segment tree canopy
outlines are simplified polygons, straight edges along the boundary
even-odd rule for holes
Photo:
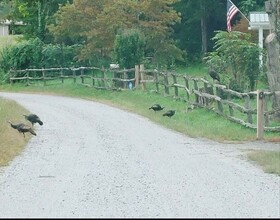
[[[171,60],[191,62],[199,60],[208,52],[213,50],[214,44],[212,40],[217,30],[226,30],[226,0],[220,0],[115,0],[28,0],[0,0],[0,16],[2,19],[6,18],[16,21],[22,21],[25,25],[20,27],[12,26],[13,32],[22,34],[28,39],[37,37],[45,43],[58,43],[62,45],[71,45],[78,44],[83,46],[78,56],[80,60],[90,60],[100,57],[103,59],[112,59],[111,56],[116,36],[128,29],[138,29],[145,37],[145,56],[152,57],[155,62],[167,63]],[[260,10],[264,11],[264,4],[265,0],[231,0],[247,17],[250,11]],[[232,22],[234,26],[242,17],[241,13],[237,13]]]
[[[182,59],[182,52],[175,44],[172,38],[173,28],[174,23],[180,22],[180,14],[171,6],[178,0],[149,0],[137,1],[117,0],[113,1],[107,0],[98,0],[94,1],[88,0],[74,0],[73,4],[69,4],[61,7],[55,15],[56,22],[49,27],[57,41],[62,41],[67,42],[68,37],[75,42],[80,39],[84,39],[84,46],[80,55],[80,59],[92,59],[92,57],[99,56],[106,58],[110,57],[113,49],[116,36],[129,29],[134,29],[139,30],[145,37],[146,47],[146,53],[150,53],[157,61],[161,61],[169,50],[170,55],[177,59]]]

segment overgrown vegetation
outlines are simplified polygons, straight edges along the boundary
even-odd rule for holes
[[[4,166],[8,165],[11,160],[16,156],[20,154],[28,142],[31,137],[31,134],[26,134],[26,138],[23,138],[23,135],[18,132],[10,126],[10,125],[7,121],[9,120],[13,122],[25,122],[23,115],[29,113],[26,109],[19,105],[14,101],[4,99],[0,97],[0,154],[0,166]]]
[[[256,43],[252,43],[251,36],[250,34],[240,32],[236,31],[229,32],[223,31],[217,31],[216,35],[212,38],[215,42],[214,51],[207,54],[205,58],[207,64],[209,65],[210,69],[213,69],[222,75],[222,84],[228,85],[230,89],[241,92],[248,91],[255,91],[256,83],[264,68],[260,66],[260,62],[259,57],[263,52]]]
[[[259,150],[255,150],[248,153],[248,158],[253,161],[257,163],[266,173],[271,173],[278,174],[280,177],[280,151],[274,152],[276,151],[267,151]]]
[[[115,40],[114,47],[114,52],[113,56],[115,61],[119,64],[121,68],[125,68],[127,69],[134,68],[135,64],[138,64],[143,62],[144,56],[144,52],[145,40],[143,35],[137,30],[126,30],[119,34],[117,35]]]
[[[23,40],[13,45],[8,46],[3,49],[1,53],[1,58],[0,67],[2,71],[7,73],[11,69],[17,69],[40,68],[54,67],[65,66],[73,66],[78,64],[77,60],[74,64],[75,58],[76,50],[79,46],[78,45],[68,46],[45,44],[38,38],[34,38],[36,39],[31,39],[27,41]]]

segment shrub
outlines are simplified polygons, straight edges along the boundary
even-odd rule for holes
[[[130,68],[134,68],[135,64],[139,64],[143,61],[144,53],[144,39],[140,32],[136,30],[126,30],[122,33],[117,35],[115,40],[113,56],[116,62],[122,67],[129,69]]]
[[[207,64],[219,72],[221,71],[228,76],[228,84],[231,84],[234,88],[238,88],[244,90],[247,88],[250,90],[254,90],[256,82],[261,72],[259,57],[260,53],[263,53],[257,44],[251,41],[251,35],[247,33],[243,33],[236,31],[227,32],[225,31],[217,31],[217,33],[212,39],[216,41],[214,47],[215,51],[208,53],[205,59]]]

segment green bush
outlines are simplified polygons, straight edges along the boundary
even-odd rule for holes
[[[1,68],[4,72],[8,72],[11,69],[21,69],[34,68],[38,67],[39,64],[40,66],[41,57],[40,48],[42,48],[43,44],[39,39],[31,39],[33,40],[26,41],[22,41],[16,44],[9,47],[4,48],[2,53],[1,56],[2,60],[1,64]]]
[[[243,91],[247,89],[251,91],[255,89],[256,83],[261,73],[259,58],[260,53],[264,53],[259,47],[259,46],[251,41],[251,34],[234,31],[230,32],[224,31],[217,31],[217,34],[211,39],[215,40],[215,45],[214,47],[215,51],[208,53],[205,59],[207,64],[218,72],[223,74],[227,81],[225,84],[229,84],[232,89],[242,90]]]
[[[139,64],[143,61],[144,53],[144,46],[145,42],[143,37],[138,30],[126,30],[119,34],[117,35],[115,40],[113,56],[116,62],[122,67],[129,69],[130,68],[134,68],[135,64]]]
[[[37,68],[62,67],[76,66],[79,62],[75,59],[76,51],[79,47],[79,45],[65,46],[61,45],[45,44],[38,38],[34,38],[27,41],[22,41],[14,45],[11,45],[4,48],[1,53],[0,72],[0,77],[1,81],[6,81],[8,76],[7,75],[10,69],[20,70],[24,69]]]

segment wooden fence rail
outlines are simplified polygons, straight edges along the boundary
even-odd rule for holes
[[[280,124],[272,120],[274,114],[279,113],[280,109],[276,109],[272,108],[272,97],[280,93],[280,91],[271,92],[269,91],[255,91],[246,93],[242,93],[228,89],[225,85],[215,84],[203,78],[195,77],[191,77],[186,74],[178,74],[175,72],[163,72],[155,70],[146,70],[143,65],[137,65],[133,69],[109,69],[93,67],[63,68],[34,69],[18,70],[10,70],[9,75],[11,84],[16,81],[26,81],[27,85],[34,81],[42,80],[45,87],[48,81],[60,80],[63,84],[65,79],[72,78],[74,83],[80,82],[81,85],[101,89],[115,90],[136,88],[140,87],[144,90],[149,90],[179,100],[185,101],[189,107],[201,107],[209,109],[230,120],[250,128],[257,129],[257,138],[262,140],[262,134],[261,130],[268,131],[280,131]],[[260,122],[262,117],[264,122]],[[262,109],[261,113],[258,109]]]

